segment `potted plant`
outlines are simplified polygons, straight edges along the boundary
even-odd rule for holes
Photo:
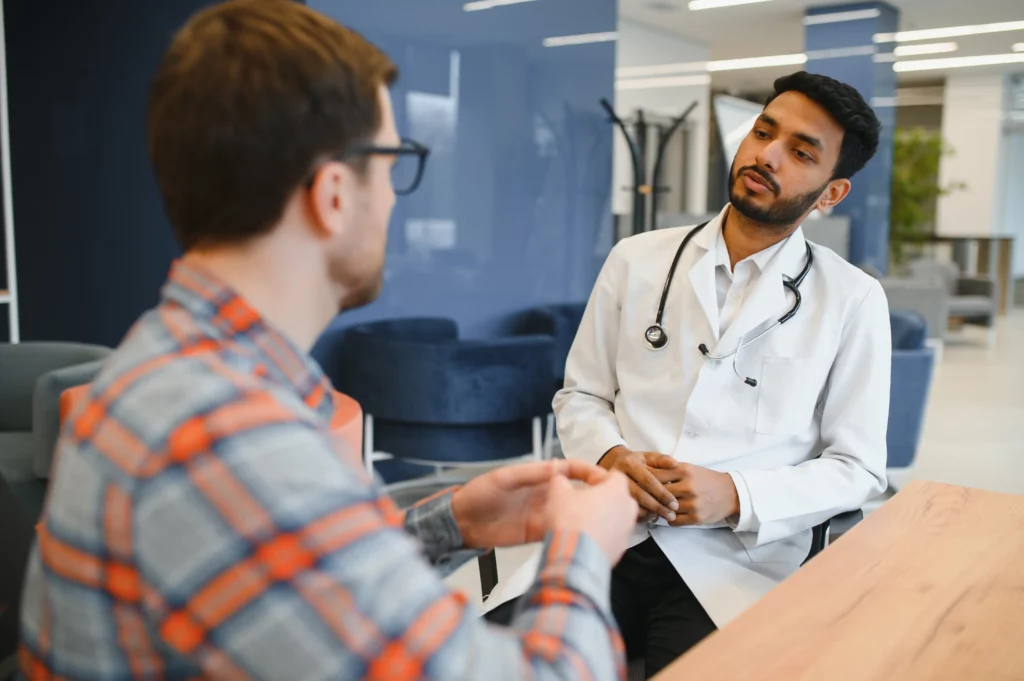
[[[943,188],[939,183],[939,167],[942,156],[952,154],[953,150],[943,143],[940,133],[920,128],[897,130],[894,137],[892,188],[890,212],[890,257],[895,268],[899,269],[920,246],[928,242],[934,233],[936,205],[938,197],[966,187],[965,183],[955,183]]]

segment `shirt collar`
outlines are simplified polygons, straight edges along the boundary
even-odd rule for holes
[[[296,391],[308,406],[328,419],[333,411],[333,389],[317,363],[281,332],[275,328],[233,290],[209,274],[179,259],[173,265],[168,279],[162,291],[163,302],[181,306],[193,316],[204,331],[215,340],[228,340],[250,351],[255,361],[255,371],[287,385]]]
[[[719,223],[715,242],[716,264],[724,267],[728,273],[732,273],[731,260],[724,237],[725,219],[725,213]],[[741,262],[751,261],[757,268],[759,272],[763,272],[774,257],[783,247],[788,240],[787,238],[763,250],[749,256]]]

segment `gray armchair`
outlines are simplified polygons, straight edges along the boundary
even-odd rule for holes
[[[38,343],[0,344],[0,475],[6,480],[29,514],[39,513],[45,490],[45,479],[49,477],[52,457],[59,431],[59,406],[61,393],[68,388],[92,381],[111,350],[100,346],[69,343]]]
[[[990,332],[994,330],[998,308],[998,288],[994,279],[986,277],[976,277],[962,276],[958,268],[955,264],[926,259],[912,261],[909,265],[909,271],[912,279],[934,285],[942,286],[949,295],[949,318],[960,319],[963,323],[986,327]]]

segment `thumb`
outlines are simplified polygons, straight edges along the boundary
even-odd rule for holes
[[[573,489],[572,484],[564,475],[558,474],[553,476],[550,482],[549,495],[554,496],[562,496],[568,493],[571,493]]]

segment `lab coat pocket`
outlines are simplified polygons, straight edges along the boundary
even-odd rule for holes
[[[820,388],[812,376],[812,360],[800,358],[764,357],[761,376],[757,386],[759,391],[755,429],[758,434],[785,436],[798,434],[808,427],[812,419]]]

